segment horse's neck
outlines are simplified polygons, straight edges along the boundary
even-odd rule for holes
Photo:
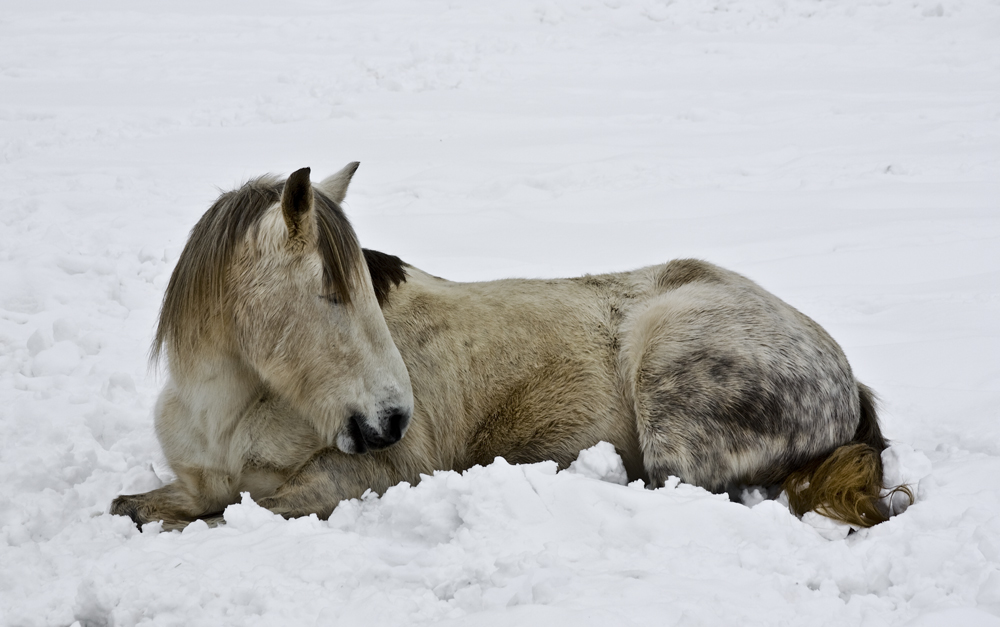
[[[246,411],[247,407],[261,395],[263,386],[259,379],[236,357],[216,354],[188,361],[183,369],[171,365],[171,382],[164,391],[163,395],[170,395],[181,402],[170,405],[162,404],[161,412],[171,412],[158,418],[168,423],[179,423],[202,438],[192,438],[192,443],[202,442],[207,455],[225,457],[238,423]]]
[[[558,353],[560,322],[571,323],[563,306],[554,307],[534,297],[538,284],[515,281],[490,284],[454,284],[413,269],[408,269],[408,279],[389,294],[384,312],[391,333],[408,368],[417,409],[422,412],[421,421],[433,423],[423,427],[434,431],[435,453],[446,456],[439,461],[446,468],[465,453],[460,427],[481,420],[488,400],[498,392],[498,387],[510,387]],[[448,453],[446,442],[452,442],[455,451]]]

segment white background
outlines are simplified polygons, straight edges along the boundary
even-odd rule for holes
[[[999,625],[1000,607],[1000,4],[995,0],[588,0],[259,2],[2,2],[0,6],[0,625],[545,625]],[[747,507],[682,484],[651,492],[610,482],[619,461],[606,449],[593,450],[573,473],[498,463],[463,474],[447,473],[339,507],[330,521],[277,519],[251,503],[230,507],[225,528],[157,534],[105,513],[115,494],[150,490],[170,478],[152,429],[151,409],[160,382],[145,361],[161,296],[188,231],[218,194],[254,176],[311,166],[318,179],[354,160],[362,161],[345,205],[362,242],[445,278],[548,277],[626,269],[685,256],[704,258],[748,275],[824,325],[846,350],[858,377],[881,394],[890,474],[913,482],[920,500],[908,512],[870,530],[832,541],[773,501]]]

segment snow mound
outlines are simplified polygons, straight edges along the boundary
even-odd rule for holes
[[[609,442],[601,442],[591,448],[581,451],[577,460],[571,463],[565,472],[603,481],[624,485],[628,483],[627,474],[621,458]]]

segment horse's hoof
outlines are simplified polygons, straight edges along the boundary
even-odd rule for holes
[[[143,519],[139,512],[139,504],[134,495],[121,495],[112,502],[109,512],[113,515],[128,516],[140,531],[143,524],[149,521]]]

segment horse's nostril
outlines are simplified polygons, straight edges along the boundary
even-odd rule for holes
[[[354,453],[363,453],[367,451],[369,447],[365,437],[363,426],[364,422],[364,417],[358,414],[353,414],[350,418],[348,426],[350,437],[353,443]]]
[[[386,423],[386,439],[393,443],[399,441],[402,437],[403,432],[406,428],[410,419],[410,411],[400,408],[394,408],[388,417]]]

